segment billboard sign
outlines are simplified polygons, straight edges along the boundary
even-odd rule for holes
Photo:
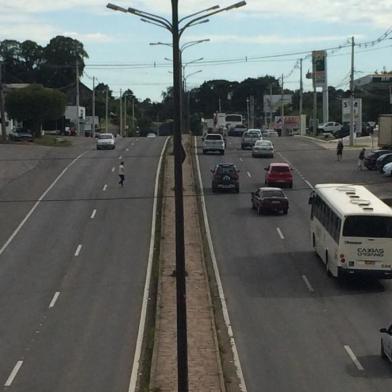
[[[280,107],[283,99],[283,105],[292,104],[292,95],[290,94],[284,94],[283,97],[280,93],[279,95],[264,95],[263,97],[263,101],[264,113],[272,113],[277,111]]]
[[[275,116],[274,127],[274,129],[282,129],[283,124],[284,122],[284,128],[287,129],[300,129],[301,127],[301,120],[300,116],[284,116],[283,121],[281,116]]]
[[[361,132],[362,126],[362,99],[360,98],[354,98],[354,127],[355,131],[360,132]],[[346,98],[342,99],[342,123],[350,123],[351,111],[350,98]]]
[[[327,84],[327,53],[324,49],[320,51],[313,51],[312,54],[312,59],[313,71],[312,69],[313,77],[313,81],[315,85],[315,87],[325,87]]]

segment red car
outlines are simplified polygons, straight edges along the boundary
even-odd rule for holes
[[[272,163],[267,167],[265,169],[266,172],[265,177],[265,184],[269,185],[277,184],[282,185],[286,185],[291,189],[293,185],[293,179],[292,170],[287,163]]]

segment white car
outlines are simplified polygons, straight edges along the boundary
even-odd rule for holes
[[[274,148],[272,142],[268,140],[257,140],[252,148],[252,156],[255,157],[269,157],[273,158],[274,154]]]
[[[222,135],[220,134],[206,134],[204,138],[202,146],[203,154],[205,154],[208,152],[217,152],[221,154],[222,155],[224,155],[225,149],[225,142]]]
[[[392,162],[385,164],[382,169],[385,176],[392,176]]]
[[[106,149],[115,149],[115,139],[113,134],[109,133],[101,133],[103,134],[99,134],[97,138],[97,142],[96,146],[97,150]]]
[[[342,129],[342,124],[341,124],[337,122],[325,122],[327,123],[323,123],[318,126],[318,130],[322,132],[323,133],[329,133],[334,134]]]
[[[391,362],[392,362],[392,324],[388,329],[384,328],[380,328],[381,338],[381,354],[382,358],[387,359]]]
[[[260,129],[248,129],[248,131],[244,132],[242,136],[241,147],[242,150],[249,148],[251,149],[257,140],[262,140],[262,134]]]

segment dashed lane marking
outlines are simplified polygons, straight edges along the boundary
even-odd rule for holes
[[[357,358],[352,350],[349,345],[344,345],[344,347],[347,353],[351,359],[354,363],[358,370],[363,371],[365,370]]]
[[[112,170],[112,172],[115,172],[115,167],[113,167]]]
[[[278,226],[277,230],[278,234],[282,240],[285,239],[285,238],[280,228]]]
[[[302,275],[302,278],[305,283],[307,287],[310,292],[314,292],[314,290],[307,277],[305,276],[307,275]]]
[[[57,300],[60,294],[60,292],[56,292],[53,297],[49,305],[49,308],[53,308],[54,307]]]
[[[250,179],[252,177],[250,172],[248,170],[247,174]]]
[[[82,248],[82,246],[80,243],[77,247],[77,248],[74,255],[77,257],[77,255],[78,257]]]
[[[17,361],[17,362],[11,373],[8,378],[4,386],[9,387],[7,386],[11,386],[16,376],[20,369],[23,364],[23,361],[19,360],[21,361]]]
[[[97,210],[95,208],[92,212],[91,217],[89,218],[94,219],[95,218]]]
[[[106,185],[108,184],[105,184],[102,190],[105,191],[106,191],[108,186]]]

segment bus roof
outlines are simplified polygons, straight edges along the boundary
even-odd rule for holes
[[[375,215],[392,216],[392,209],[371,192],[365,187],[361,185],[345,184],[316,184],[315,189],[316,193],[320,195],[340,216],[353,215]]]

